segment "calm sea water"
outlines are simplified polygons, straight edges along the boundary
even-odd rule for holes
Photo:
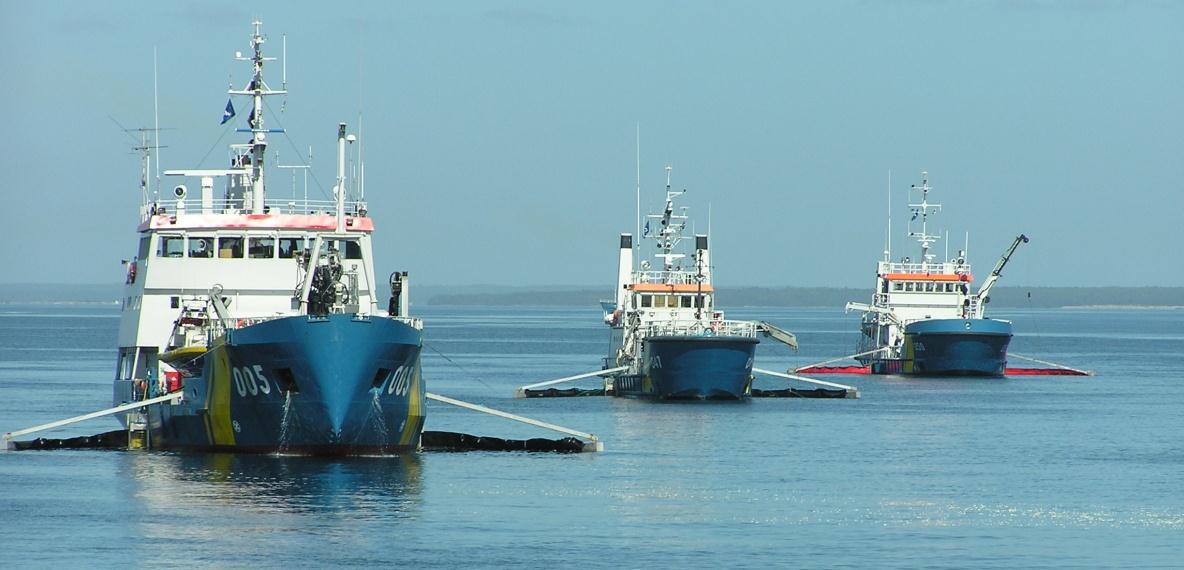
[[[428,332],[424,363],[429,390],[599,434],[608,448],[600,454],[427,453],[402,457],[347,460],[105,451],[0,452],[0,558],[4,567],[428,565],[455,567],[868,567],[1003,568],[1182,567],[1184,558],[1184,310],[1035,310],[994,312],[1017,323],[1011,351],[1097,371],[1097,376],[995,379],[827,378],[859,387],[862,399],[660,404],[611,398],[514,400],[516,385],[594,370],[608,342],[597,308],[484,309],[423,307]],[[0,305],[0,430],[10,430],[109,406],[117,317],[114,307]],[[795,354],[766,340],[759,348],[757,366],[779,370],[853,352],[858,319],[833,309],[738,309],[729,317],[767,319],[797,333],[803,349]],[[552,437],[546,432],[430,402],[427,428],[508,437]],[[59,438],[115,429],[115,420],[105,419],[57,431]],[[760,379],[757,386],[780,387],[780,380]]]

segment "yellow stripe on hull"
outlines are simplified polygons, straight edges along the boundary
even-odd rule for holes
[[[212,375],[208,388],[206,406],[208,413],[205,420],[210,444],[217,446],[232,446],[236,444],[232,421],[230,405],[231,393],[231,379],[229,357],[224,345],[220,344],[210,351],[213,357]]]
[[[412,377],[412,383],[408,395],[408,406],[407,417],[399,441],[399,446],[409,446],[422,429],[424,396],[425,388],[422,383],[420,367],[416,365]]]

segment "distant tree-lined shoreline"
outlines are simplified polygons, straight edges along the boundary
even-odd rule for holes
[[[1184,307],[1184,287],[1018,287],[998,286],[992,292],[991,307],[1032,308],[1084,307],[1093,306],[1154,307]],[[552,287],[463,286],[412,285],[411,294],[412,303],[440,306],[592,306],[611,295],[611,287],[556,286]],[[842,307],[848,301],[869,302],[871,294],[869,289],[832,287],[726,287],[717,292],[717,304],[722,308],[747,306],[764,307]],[[0,303],[74,303],[105,304],[118,303],[122,295],[122,286],[117,284],[0,284]],[[383,287],[378,290],[379,305],[384,307],[389,292]]]

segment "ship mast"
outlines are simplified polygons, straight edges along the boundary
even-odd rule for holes
[[[253,62],[253,72],[251,80],[245,89],[239,90],[231,89],[227,91],[231,95],[247,96],[252,98],[252,110],[249,117],[249,129],[236,129],[240,132],[249,132],[253,135],[250,142],[251,154],[250,177],[251,183],[250,209],[253,213],[262,214],[264,209],[264,164],[268,133],[283,133],[282,129],[264,129],[264,103],[263,97],[273,95],[287,95],[286,89],[272,90],[264,83],[263,74],[264,63],[276,59],[263,56],[262,47],[266,40],[261,31],[262,21],[255,21],[251,42],[253,53],[250,57],[245,57],[238,51],[235,55],[235,60]]]
[[[941,204],[929,204],[926,197],[931,189],[928,183],[928,171],[922,171],[922,181],[920,186],[914,184],[909,187],[913,190],[920,190],[922,198],[920,203],[913,203],[909,204],[913,214],[910,220],[910,229],[909,236],[917,239],[921,246],[921,264],[929,264],[933,262],[934,254],[929,253],[930,246],[941,237],[927,233],[927,218],[931,211],[938,213],[941,209]],[[921,222],[920,232],[912,231],[912,223],[919,215]]]
[[[685,225],[686,215],[674,215],[673,199],[686,191],[672,191],[671,186],[671,175],[672,167],[668,165],[666,169],[667,178],[666,185],[666,201],[664,210],[661,215],[650,215],[649,218],[659,219],[661,227],[656,238],[661,252],[654,256],[663,259],[663,270],[668,273],[674,270],[674,260],[682,258],[684,254],[674,253],[674,249],[681,240],[681,234]]]

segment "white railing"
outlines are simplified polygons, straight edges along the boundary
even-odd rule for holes
[[[698,274],[692,272],[676,271],[639,271],[634,273],[634,283],[656,284],[694,285],[700,282],[697,280]]]
[[[219,319],[213,318],[209,321],[213,329],[214,336],[219,336],[227,329],[240,329],[276,319],[303,315],[301,314],[280,314],[258,317],[227,318],[225,323],[219,324]],[[401,322],[408,325],[417,330],[423,330],[423,322],[421,318],[409,317],[391,317],[379,314],[364,315],[367,318],[373,318],[377,317],[386,318]]]
[[[660,321],[643,324],[640,328],[643,337],[658,336],[728,336],[757,337],[756,323],[752,321],[718,320],[677,320],[675,321]]]
[[[163,213],[172,214],[182,213],[195,214],[209,213],[214,214],[237,214],[250,213],[250,204],[241,199],[228,199],[224,198],[211,200],[208,206],[204,205],[201,198],[190,195],[183,199],[163,199],[155,204],[157,214]],[[307,200],[303,199],[287,200],[280,198],[270,198],[265,201],[265,208],[269,213],[280,214],[311,214],[336,215],[336,202],[332,200]],[[346,215],[356,215],[367,207],[364,201],[346,201],[345,206]],[[145,220],[151,212],[152,204],[145,204],[140,211]]]
[[[902,273],[906,274],[947,273],[968,273],[972,270],[970,264],[942,263],[912,263],[880,262],[880,269],[881,273]]]

